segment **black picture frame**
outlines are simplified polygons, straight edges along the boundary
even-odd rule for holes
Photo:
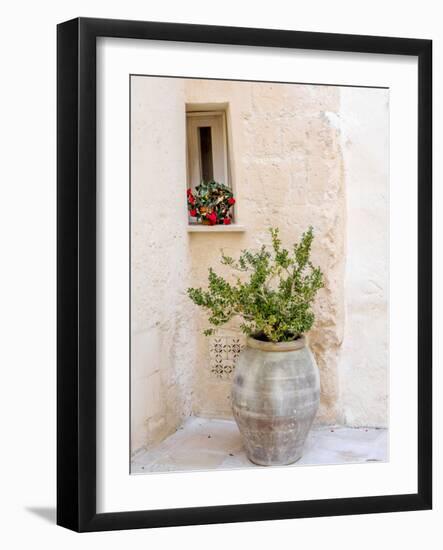
[[[78,18],[59,24],[57,31],[57,194],[57,433],[57,524],[79,532],[123,529],[359,514],[430,509],[432,505],[432,149],[432,44],[430,40],[213,26],[83,18]],[[416,56],[418,60],[418,296],[418,489],[416,494],[317,500],[107,513],[96,513],[96,320],[96,41],[97,37],[107,37],[287,48]]]

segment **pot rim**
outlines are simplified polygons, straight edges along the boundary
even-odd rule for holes
[[[306,337],[303,335],[296,340],[285,342],[266,342],[255,339],[251,336],[247,337],[246,343],[247,347],[263,351],[270,352],[286,352],[299,350],[303,348],[307,345]]]

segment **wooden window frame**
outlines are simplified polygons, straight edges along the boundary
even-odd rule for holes
[[[192,190],[201,180],[201,176],[202,172],[201,165],[199,144],[196,136],[191,136],[195,126],[190,124],[191,119],[217,117],[221,117],[221,135],[218,139],[221,141],[223,149],[221,153],[223,156],[223,161],[224,181],[214,173],[214,180],[223,183],[232,188],[231,174],[229,162],[229,153],[226,110],[201,109],[199,110],[186,111],[186,151],[187,173],[187,184]],[[215,125],[208,124],[212,130],[213,159],[214,167],[217,153],[214,149],[215,141],[214,137],[215,133],[220,131]],[[198,159],[199,178],[196,179],[193,173],[195,160]]]

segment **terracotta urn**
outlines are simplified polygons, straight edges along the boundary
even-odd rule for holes
[[[318,409],[320,392],[319,373],[314,357],[307,344],[306,338],[302,337],[290,342],[274,343],[262,341],[249,337],[245,348],[241,352],[237,361],[232,390],[232,409],[241,434],[248,458],[255,464],[267,466],[292,464],[301,458],[304,444]]]

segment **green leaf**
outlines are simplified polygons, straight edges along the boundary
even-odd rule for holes
[[[309,260],[314,236],[311,226],[302,236],[300,242],[293,245],[292,252],[282,247],[278,228],[270,228],[271,247],[263,245],[258,251],[243,250],[237,260],[221,252],[221,263],[235,271],[240,271],[248,274],[249,278],[245,280],[236,275],[232,283],[217,275],[213,269],[209,267],[208,282],[208,289],[194,288],[187,289],[189,298],[208,313],[209,324],[217,327],[229,322],[233,317],[238,316],[243,319],[241,329],[245,334],[254,335],[264,340],[277,342],[293,340],[312,328],[315,318],[311,308],[318,290],[323,287],[323,275],[321,269],[312,265]],[[204,334],[212,334],[214,329],[207,329]],[[211,184],[202,184],[202,188],[209,189]]]

